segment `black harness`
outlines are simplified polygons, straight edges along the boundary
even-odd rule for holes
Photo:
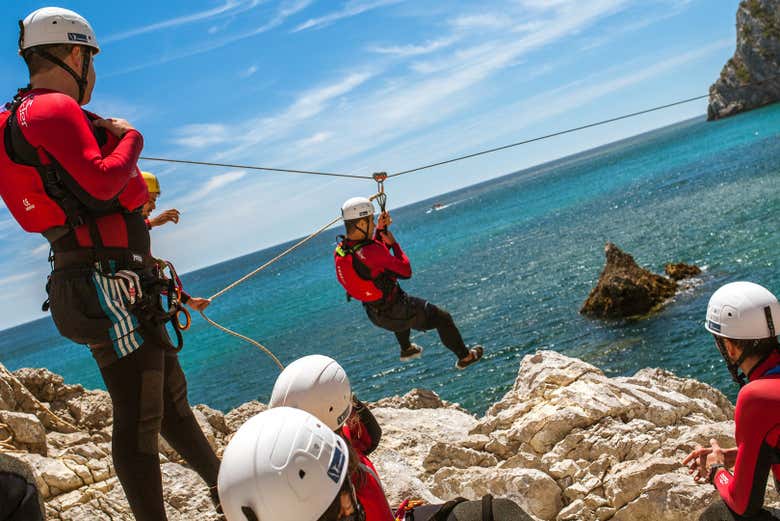
[[[371,277],[371,269],[359,259],[357,252],[364,247],[373,243],[374,241],[366,239],[360,241],[350,246],[345,245],[346,237],[340,234],[338,237],[340,241],[338,247],[344,255],[350,255],[352,260],[352,266],[358,276],[362,279],[370,281],[382,292],[382,296],[381,303],[385,303],[392,294],[397,286],[397,282],[389,275],[383,271],[376,277]],[[347,292],[347,302],[353,298]]]

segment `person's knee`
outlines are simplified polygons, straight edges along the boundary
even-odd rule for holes
[[[454,321],[453,318],[449,312],[443,309],[437,307],[433,305],[429,304],[426,310],[431,320],[435,325],[437,327],[454,325]]]
[[[169,412],[175,412],[176,415],[181,418],[190,416],[192,413],[187,397],[187,385],[186,378],[183,371],[177,362],[175,366],[166,376],[166,380],[165,384],[166,390],[166,394],[167,408],[173,409],[173,411],[166,411],[166,415]]]

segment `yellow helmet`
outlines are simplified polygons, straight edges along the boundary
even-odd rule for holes
[[[160,194],[161,190],[160,189],[159,181],[155,175],[149,172],[141,172],[142,175],[147,185],[148,190],[150,194]]]

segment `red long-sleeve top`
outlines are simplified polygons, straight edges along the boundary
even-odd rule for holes
[[[713,482],[724,501],[736,514],[749,516],[758,513],[763,506],[766,484],[770,470],[774,474],[776,488],[780,482],[780,464],[773,464],[780,451],[780,374],[773,371],[780,371],[780,353],[773,353],[749,374],[750,382],[740,390],[737,400],[735,412],[735,439],[738,451],[733,474],[725,469],[721,469],[715,474]]]
[[[381,241],[375,238],[371,243],[359,249],[355,254],[362,263],[370,269],[371,277],[375,278],[384,273],[395,279],[409,279],[412,275],[412,268],[409,260],[397,241],[389,248]],[[360,241],[345,241],[347,245],[352,246]]]

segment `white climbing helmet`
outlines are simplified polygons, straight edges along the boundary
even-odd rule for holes
[[[318,418],[334,431],[341,427],[349,416],[352,409],[352,393],[349,380],[343,368],[334,359],[321,355],[309,355],[296,360],[285,368],[276,380],[269,402],[269,407],[292,407],[304,410]]]
[[[327,428],[324,423],[305,411],[286,407],[280,407],[262,412],[245,422],[236,433],[225,449],[218,477],[218,492],[224,513],[228,521],[246,521],[253,518],[248,511],[259,521],[315,521],[325,512],[339,492],[348,472],[348,451],[344,440]]]
[[[19,48],[20,52],[36,46],[54,44],[62,44],[83,45],[93,48],[96,55],[100,50],[94,31],[88,21],[76,12],[67,9],[56,7],[45,7],[36,10],[29,14],[21,23],[22,30],[19,40]]]
[[[374,215],[374,207],[372,202],[366,197],[354,197],[347,200],[342,206],[342,216],[344,221],[356,220]]]
[[[727,284],[718,289],[710,298],[708,306],[705,327],[710,333],[718,336],[737,340],[746,339],[761,339],[777,336],[780,325],[780,304],[777,299],[767,288],[751,282],[741,281]]]

